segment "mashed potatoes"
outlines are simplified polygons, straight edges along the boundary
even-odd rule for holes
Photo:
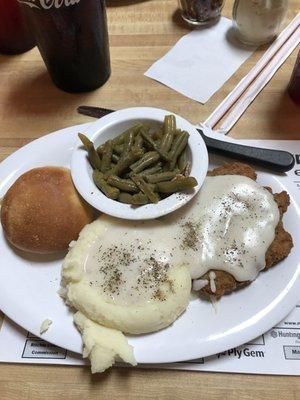
[[[63,293],[67,303],[76,309],[88,320],[112,330],[133,334],[147,333],[159,330],[172,324],[187,307],[191,288],[191,280],[188,268],[184,265],[183,252],[178,249],[177,240],[168,226],[159,221],[147,221],[129,222],[120,220],[107,216],[101,216],[98,220],[88,225],[83,229],[77,242],[73,244],[64,262],[62,271]],[[103,363],[96,356],[91,357],[93,372],[101,371],[113,363],[118,354],[125,361],[133,362],[129,355],[124,359],[121,351],[114,350],[103,353]],[[78,318],[76,323],[84,334],[84,342],[89,342],[88,332],[84,327],[88,322],[78,324]],[[104,341],[102,337],[96,341],[92,339],[93,343],[97,342],[99,347]],[[105,343],[102,347],[112,350],[112,345]],[[114,343],[121,339],[119,335],[117,340],[111,338]],[[96,352],[101,358],[101,351]],[[109,363],[107,358],[110,353]],[[95,325],[93,330],[95,334]]]
[[[133,353],[133,348],[129,346],[123,334],[119,331],[101,326],[86,318],[82,313],[78,312],[74,316],[74,321],[82,335],[83,345],[84,345],[83,352],[83,358],[89,357],[91,361],[91,367],[92,373],[102,372],[111,366],[118,357],[130,364],[137,365]]]

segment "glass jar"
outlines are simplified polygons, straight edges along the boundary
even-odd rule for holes
[[[246,44],[255,45],[260,45],[265,44],[273,40],[279,33],[288,9],[288,0],[235,0],[233,11],[233,23],[235,32],[240,41]]]
[[[179,5],[182,11],[182,17],[188,24],[193,25],[203,25],[217,21],[220,17],[222,8],[225,0],[179,0]]]

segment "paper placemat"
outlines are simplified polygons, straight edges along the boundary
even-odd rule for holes
[[[168,364],[140,365],[140,367],[186,370],[263,374],[300,375],[300,303],[287,317],[268,332],[247,344],[207,358],[184,362]],[[5,318],[0,332],[0,362],[46,364],[86,365],[89,364],[78,355],[53,345],[32,335],[18,326],[7,318]],[[300,141],[242,140],[241,144],[285,150],[292,152],[295,156],[296,162],[294,169],[286,174],[278,177],[288,189],[295,199],[299,199],[300,191]]]

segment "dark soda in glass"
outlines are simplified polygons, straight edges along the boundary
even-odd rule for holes
[[[110,63],[106,15],[105,0],[18,0],[22,7],[27,21],[35,36],[38,47],[51,77],[57,87],[68,92],[81,92],[93,90],[103,85],[110,76]]]
[[[17,54],[22,53],[29,50],[35,46],[35,40],[32,34],[25,23],[18,4],[16,0],[0,0],[0,53],[5,54]]]
[[[295,66],[292,75],[288,88],[288,90],[289,94],[293,101],[299,105],[300,105],[300,52],[299,52]]]

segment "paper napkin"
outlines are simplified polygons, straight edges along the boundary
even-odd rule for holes
[[[168,53],[149,68],[145,75],[160,82],[182,94],[192,99],[200,102],[204,104],[233,74],[245,61],[254,52],[255,48],[242,45],[234,36],[232,32],[232,20],[222,17],[218,23],[207,28],[199,28],[183,36]]]

